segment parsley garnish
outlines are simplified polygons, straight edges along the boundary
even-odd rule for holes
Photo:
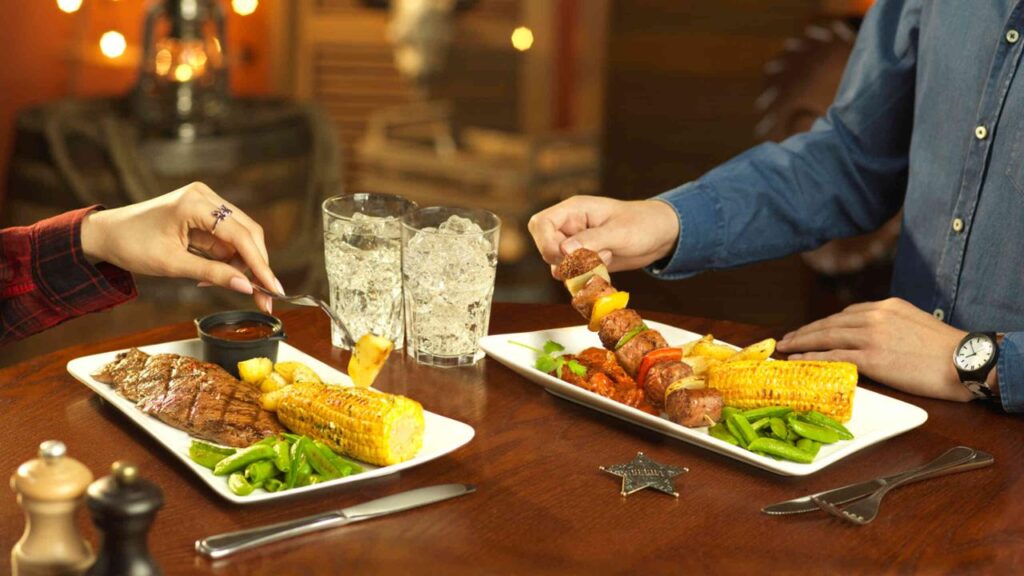
[[[564,346],[556,342],[549,340],[543,345],[543,349],[538,349],[522,343],[510,340],[509,343],[529,349],[537,354],[537,358],[534,366],[537,370],[560,377],[562,366],[568,367],[571,372],[577,376],[584,377],[587,371],[586,367],[574,359],[567,360],[560,354],[556,354],[564,351]]]

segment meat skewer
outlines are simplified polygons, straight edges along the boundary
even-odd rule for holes
[[[721,417],[722,398],[717,389],[688,389],[678,386],[670,388],[672,384],[680,381],[692,374],[692,368],[681,360],[681,351],[677,348],[671,348],[660,333],[647,327],[639,313],[627,307],[628,294],[616,290],[612,284],[604,263],[595,252],[585,249],[578,249],[565,257],[556,270],[556,277],[563,281],[572,296],[572,305],[589,323],[591,329],[597,332],[603,346],[614,353],[616,360],[629,376],[634,377],[649,402],[657,408],[663,407],[671,421],[690,427],[702,426]]]

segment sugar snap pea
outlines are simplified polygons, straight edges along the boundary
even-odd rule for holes
[[[273,446],[274,457],[273,461],[276,468],[281,472],[287,472],[290,467],[291,458],[290,457],[290,447],[288,441],[284,439],[280,439]]]
[[[318,440],[313,442],[329,460],[331,460],[341,473],[342,477],[362,472],[363,468],[357,464],[349,460],[344,458],[333,451],[329,446]]]
[[[837,442],[840,438],[837,432],[829,428],[806,422],[794,417],[790,417],[787,422],[790,428],[802,437],[811,439],[821,443],[828,444]]]
[[[765,417],[783,417],[793,411],[791,407],[785,406],[768,406],[747,410],[741,413],[750,421],[753,422]]]
[[[751,426],[755,431],[759,431],[764,428],[768,426],[770,422],[770,418],[766,417],[763,417],[755,421],[748,419],[749,422],[751,422]]]
[[[246,479],[254,487],[260,487],[270,478],[276,474],[277,470],[272,460],[262,460],[249,464],[245,469],[244,475]]]
[[[810,454],[811,454],[812,458],[816,456],[820,449],[820,445],[819,443],[807,438],[801,438],[796,442],[796,447]]]
[[[750,443],[759,438],[757,434],[745,417],[739,413],[733,413],[727,419],[727,426],[732,433],[741,441],[741,445],[749,448]]]
[[[739,442],[727,428],[723,422],[719,422],[708,429],[709,434],[713,437],[733,445],[739,446]]]
[[[758,438],[749,445],[748,449],[752,451],[762,452],[766,454],[802,463],[809,463],[813,461],[814,456],[800,449],[785,442],[772,438]]]
[[[189,449],[189,455],[192,460],[205,467],[212,469],[222,460],[236,452],[234,448],[221,447],[198,440],[193,440]]]
[[[769,424],[772,434],[780,440],[788,440],[789,431],[784,421],[778,417],[771,417]]]
[[[813,410],[802,415],[802,418],[811,423],[834,430],[842,440],[849,440],[854,438],[854,435],[842,424],[830,417]]]
[[[265,481],[263,485],[263,489],[267,492],[276,492],[281,490],[285,488],[285,483],[277,478],[270,478]]]
[[[316,444],[311,442],[304,445],[306,457],[316,474],[326,480],[338,478],[344,475],[341,469],[338,468],[335,463],[326,453],[330,451],[325,445],[321,447]]]
[[[275,455],[270,445],[257,443],[234,454],[225,458],[217,463],[213,470],[215,475],[221,476],[230,474],[243,469],[248,465],[254,462],[271,458]]]
[[[230,473],[228,480],[228,487],[233,493],[239,496],[246,496],[252,493],[255,487],[247,481],[242,473],[238,472]]]
[[[298,486],[307,486],[311,485],[318,484],[326,480],[327,479],[317,474],[308,474],[302,479],[302,483]]]
[[[742,413],[742,411],[734,407],[728,406],[724,406],[721,411],[721,418],[723,421],[728,419],[729,416],[736,413]]]

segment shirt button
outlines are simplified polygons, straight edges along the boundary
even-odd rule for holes
[[[939,320],[942,321],[944,318],[944,311],[940,308],[936,308],[933,312],[934,317]]]
[[[984,140],[987,136],[987,129],[984,125],[980,125],[975,128],[975,135],[978,140]]]
[[[1006,32],[1005,38],[1008,43],[1013,44],[1019,40],[1020,36],[1019,31],[1012,29]]]
[[[952,222],[952,227],[953,231],[958,233],[962,232],[964,228],[964,224],[963,220],[959,218],[955,218]]]

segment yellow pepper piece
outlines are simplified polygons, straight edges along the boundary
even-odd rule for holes
[[[590,330],[595,332],[599,331],[602,320],[609,314],[617,310],[623,309],[627,306],[629,298],[629,293],[621,291],[609,295],[598,298],[593,307],[589,327]]]
[[[350,358],[348,366],[348,373],[356,387],[370,387],[390,354],[394,347],[392,342],[385,338],[371,334],[365,334],[358,340]]]

